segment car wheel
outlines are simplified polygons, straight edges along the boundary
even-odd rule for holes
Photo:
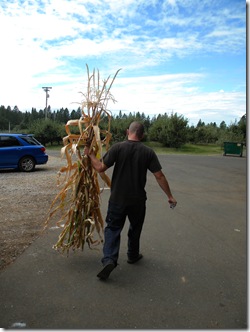
[[[20,159],[19,163],[19,167],[20,171],[26,172],[30,172],[34,170],[35,166],[35,162],[33,158],[28,156],[26,157],[24,157]]]

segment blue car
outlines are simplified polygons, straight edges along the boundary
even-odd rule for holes
[[[34,170],[36,165],[46,164],[48,160],[48,156],[45,152],[45,147],[39,142],[35,139],[33,135],[29,134],[14,134],[0,133],[0,169],[4,169],[8,168],[17,169],[24,172],[30,172]]]

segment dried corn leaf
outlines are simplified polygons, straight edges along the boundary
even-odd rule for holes
[[[109,84],[110,77],[103,81],[102,87],[100,84],[100,77],[99,72],[94,70],[91,76],[87,65],[88,82],[86,94],[80,93],[85,98],[81,103],[82,115],[80,119],[68,121],[65,126],[65,130],[67,134],[63,139],[64,146],[61,150],[61,155],[66,158],[67,166],[62,167],[58,174],[58,182],[62,188],[53,201],[51,205],[48,218],[46,222],[45,229],[52,217],[57,213],[61,212],[61,218],[57,221],[57,225],[63,228],[57,243],[52,247],[63,252],[80,248],[83,249],[86,242],[91,249],[95,245],[99,244],[103,241],[102,237],[104,224],[100,208],[100,187],[97,174],[92,165],[88,156],[84,156],[84,147],[89,146],[99,160],[101,158],[103,145],[108,150],[111,137],[110,128],[111,115],[107,109],[109,100],[116,102],[110,91],[111,87],[119,71],[119,69]],[[102,117],[107,117],[108,121],[108,128],[101,130],[99,125]],[[99,175],[109,188],[111,183],[108,176],[104,173]],[[78,128],[79,134],[71,133],[71,127]],[[64,177],[62,181],[62,174]]]

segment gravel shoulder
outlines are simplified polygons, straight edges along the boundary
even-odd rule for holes
[[[65,165],[66,161],[54,156],[49,156],[49,160],[47,164],[37,166],[34,172],[28,173],[24,173],[12,170],[0,170],[0,181],[1,185],[0,198],[0,250],[1,254],[0,259],[0,270],[2,270],[14,261],[39,235],[43,230],[50,206],[55,196],[58,192],[57,181],[57,173],[61,166]]]

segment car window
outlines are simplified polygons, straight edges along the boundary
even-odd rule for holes
[[[0,147],[4,147],[19,146],[21,145],[19,141],[15,137],[11,136],[0,136]]]
[[[21,136],[22,140],[26,141],[28,144],[33,145],[41,145],[41,143],[36,140],[33,136]]]

